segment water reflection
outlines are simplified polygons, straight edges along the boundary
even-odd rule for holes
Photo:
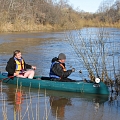
[[[36,38],[38,39],[34,38],[35,39],[31,38],[18,38],[11,40],[11,42],[6,43],[8,42],[0,44],[0,54],[11,54],[14,50],[18,49],[22,50],[23,53],[25,53],[29,51],[27,49],[32,46],[33,47],[41,44],[41,40],[42,41],[44,40],[41,38]]]
[[[10,111],[9,113],[14,112],[14,119],[15,118],[20,118],[20,113],[22,117],[27,109],[28,109],[28,113],[27,112],[25,118],[25,119],[29,119],[27,117],[28,114],[30,115],[32,114],[31,110],[31,106],[32,106],[32,110],[34,114],[34,118],[36,114],[36,106],[37,102],[40,102],[38,107],[41,109],[39,113],[41,117],[39,118],[42,119],[43,119],[44,111],[45,107],[44,103],[45,99],[45,96],[48,102],[47,107],[47,111],[49,111],[50,109],[49,118],[51,120],[57,119],[62,120],[73,120],[73,119],[77,120],[81,120],[85,119],[88,120],[93,120],[93,119],[97,120],[98,116],[99,117],[104,120],[106,120],[109,118],[105,116],[107,115],[112,117],[115,115],[111,113],[114,112],[116,112],[116,116],[118,111],[119,114],[120,106],[119,96],[115,96],[117,95],[114,93],[110,95],[110,97],[107,95],[86,94],[76,93],[64,92],[47,90],[40,90],[39,97],[40,101],[38,101],[38,94],[37,96],[38,90],[36,89],[32,89],[32,87],[29,94],[29,88],[25,88],[17,89],[18,88],[14,85],[5,85],[7,89],[4,89],[3,92],[4,94],[5,92],[7,101],[6,102],[9,109],[9,107],[14,111]],[[8,117],[9,115],[12,120],[13,118],[13,116],[10,116],[8,113]],[[78,118],[80,117],[84,119],[82,119]],[[118,114],[117,119],[119,116]],[[25,103],[28,102],[27,104]]]
[[[5,91],[7,98],[8,103],[11,105],[13,105],[13,107],[16,113],[19,112],[21,112],[22,109],[21,104],[22,104],[24,99],[23,95],[23,91],[19,89],[15,88],[17,87],[13,88],[9,86],[8,87],[6,91]]]
[[[40,45],[45,44],[46,41],[55,40],[59,37],[59,40],[61,40],[62,36],[61,37],[59,32],[59,34],[52,32],[54,33],[44,33],[40,32],[42,33],[12,33],[0,34],[0,54],[8,54],[8,55],[12,53],[12,51],[17,50],[15,49],[19,49],[24,53],[30,53],[32,48],[35,46],[36,47]],[[35,51],[37,52],[36,49]]]
[[[52,115],[59,118],[60,120],[64,120],[65,114],[65,107],[67,106],[71,106],[72,104],[71,105],[71,100],[66,98],[62,98],[54,96],[51,96],[50,99],[50,103]]]
[[[22,102],[23,104],[24,97],[23,99],[23,94],[21,90],[17,90],[16,94],[15,95],[15,110],[16,112],[20,112],[22,108],[21,107]]]
[[[80,94],[78,96],[76,93],[76,95],[70,94],[68,96],[66,92],[64,95],[62,95],[60,92],[59,94],[60,96],[65,96],[63,97],[59,97],[58,95],[56,96],[52,96],[50,97],[50,101],[51,111],[53,116],[56,117],[61,120],[64,120],[65,118],[66,111],[70,111],[65,107],[70,107],[71,105],[71,109],[73,105],[72,103],[72,99],[76,99],[80,101],[79,102],[84,104],[84,102],[88,103],[91,102],[93,103],[94,111],[92,112],[96,114],[101,106],[105,103],[104,102],[108,101],[108,97],[107,95],[103,96],[105,95],[101,96],[103,95],[94,95],[90,94],[92,95],[88,94],[89,95],[85,94]],[[55,91],[54,94],[56,94]],[[77,98],[75,96],[77,95]],[[72,114],[71,112],[70,114]]]

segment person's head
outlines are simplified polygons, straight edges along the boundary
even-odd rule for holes
[[[65,63],[66,59],[66,55],[64,53],[60,53],[58,56],[58,58],[59,62],[64,63]]]
[[[16,57],[17,59],[21,59],[22,56],[20,50],[15,50],[13,54],[13,57]]]

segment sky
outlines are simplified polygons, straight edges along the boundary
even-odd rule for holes
[[[97,11],[102,1],[103,3],[103,0],[68,0],[68,3],[73,6],[74,9],[78,7],[79,7],[80,10],[84,10],[86,12],[92,12],[93,13]]]

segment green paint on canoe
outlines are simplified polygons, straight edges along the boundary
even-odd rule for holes
[[[4,83],[13,84],[18,85],[16,84],[21,85],[26,87],[37,88],[43,89],[56,90],[62,91],[75,92],[84,93],[99,94],[109,94],[108,87],[102,82],[99,83],[99,87],[95,87],[94,84],[95,83],[79,82],[59,82],[55,81],[43,80],[36,79],[20,78],[16,78],[16,77],[13,79],[9,79],[3,80]],[[7,77],[0,74],[0,80],[5,78]],[[37,77],[35,78],[39,78],[41,77]]]

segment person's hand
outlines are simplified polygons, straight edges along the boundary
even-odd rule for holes
[[[72,68],[72,72],[75,72],[75,68]]]
[[[36,66],[32,66],[32,69],[35,70],[36,70]]]
[[[15,72],[14,75],[14,76],[18,76],[19,74],[19,72]]]

